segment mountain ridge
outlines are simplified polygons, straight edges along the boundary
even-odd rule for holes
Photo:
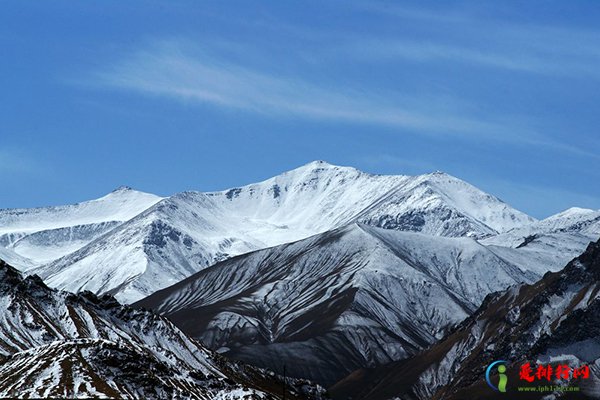
[[[138,307],[150,308],[168,317],[187,333],[230,356],[268,367],[282,358],[289,360],[291,376],[306,376],[326,385],[332,383],[342,373],[340,369],[361,365],[379,365],[406,357],[435,342],[453,325],[457,324],[477,309],[486,294],[517,284],[536,281],[539,276],[508,262],[472,238],[456,238],[434,237],[418,233],[386,230],[361,224],[353,224],[294,242],[256,251],[230,258],[201,271],[134,304]],[[303,368],[303,360],[311,359],[311,367]],[[331,366],[328,360],[336,360]]]
[[[350,167],[341,167],[322,162],[313,162],[261,182],[217,192],[182,192],[166,198],[151,197],[129,189],[118,189],[103,198],[74,207],[75,211],[102,204],[108,200],[141,196],[148,202],[138,207],[143,210],[125,221],[119,221],[114,215],[123,216],[132,210],[131,201],[123,200],[126,211],[103,210],[95,221],[74,216],[69,221],[88,223],[67,228],[43,225],[44,230],[27,235],[22,232],[6,232],[4,245],[22,256],[36,256],[39,262],[31,272],[41,275],[50,285],[72,291],[91,290],[97,293],[111,293],[124,302],[135,301],[221,260],[239,254],[304,238],[355,222],[397,230],[415,231],[440,236],[463,236],[486,237],[522,224],[530,224],[533,219],[463,181],[441,172],[419,176],[369,174]],[[21,228],[31,217],[25,213],[21,220]],[[17,219],[12,226],[20,226]]]
[[[511,398],[530,398],[518,393],[515,388],[521,383],[518,375],[519,365],[529,361],[534,367],[538,364],[563,363],[573,366],[590,364],[591,381],[581,383],[581,392],[571,395],[565,392],[563,398],[597,398],[600,393],[598,388],[600,355],[598,337],[598,311],[600,307],[600,298],[598,287],[600,280],[600,241],[590,244],[582,254],[571,261],[560,271],[547,273],[540,281],[489,295],[478,310],[438,343],[409,359],[371,370],[355,371],[331,388],[335,398],[345,398],[350,394],[363,398],[381,400],[399,397],[408,400],[443,399],[456,400],[468,397],[474,399],[501,399],[504,394],[493,391],[486,386],[482,371],[494,360],[507,360]],[[552,379],[549,384],[559,385],[572,384],[571,380],[563,381]]]

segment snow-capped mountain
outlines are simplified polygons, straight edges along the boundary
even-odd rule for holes
[[[589,243],[600,239],[600,211],[577,208],[570,209],[531,224],[522,226],[501,234],[481,240],[481,242],[500,255],[518,264],[530,263],[529,268],[541,275],[548,271],[555,271],[563,266],[569,261],[583,252]],[[515,252],[511,250],[519,248],[520,252]],[[534,263],[527,260],[536,260]]]
[[[0,210],[0,246],[7,247],[23,257],[30,260],[30,264],[41,264],[58,258],[77,250],[118,225],[132,218],[152,205],[158,202],[161,198],[151,194],[135,191],[127,187],[121,187],[102,198],[73,205],[27,209],[8,209]],[[22,267],[20,262],[17,266]]]
[[[475,311],[487,294],[524,282],[533,282],[541,277],[528,269],[528,265],[515,265],[471,238],[449,238],[382,229],[360,224],[353,224],[306,239],[231,258],[204,270],[135,304],[166,315],[187,333],[229,356],[270,368],[287,361],[291,376],[307,377],[325,385],[331,384],[357,368],[381,365],[410,356],[440,339],[450,327],[458,323]],[[518,254],[520,249],[509,249]]]
[[[74,206],[29,210],[4,210],[0,216],[4,245],[20,255],[44,264],[33,270],[52,286],[73,291],[90,290],[96,293],[112,293],[123,302],[132,302],[174,283],[216,262],[235,255],[304,238],[355,222],[396,230],[419,232],[438,236],[483,238],[534,222],[533,218],[513,209],[501,201],[456,178],[440,173],[417,176],[388,176],[368,174],[349,167],[340,167],[317,161],[257,184],[211,193],[185,192],[164,199],[126,189],[118,190],[102,199]]]
[[[533,222],[534,219],[512,208],[500,200],[452,176],[439,172],[418,176],[389,176],[368,174],[353,168],[334,166],[322,161],[317,161],[260,183],[207,195],[215,198],[228,212],[241,213],[246,217],[257,219],[279,226],[283,225],[295,230],[303,229],[311,233],[319,233],[354,222],[359,222],[390,229],[413,231],[442,236],[466,236],[481,237],[499,233]]]
[[[149,312],[124,307],[109,297],[100,298],[88,292],[77,295],[50,289],[36,276],[24,278],[13,268],[0,260],[0,398],[77,398],[90,397],[113,398],[156,398],[207,399],[277,399],[282,385],[281,378],[266,371],[229,362],[188,337],[167,320]],[[288,397],[298,399],[320,399],[323,390],[305,381],[288,380]]]
[[[350,395],[355,398],[382,399],[400,398],[408,400],[444,399],[453,400],[468,398],[473,399],[520,398],[516,388],[528,384],[519,378],[520,366],[528,362],[535,368],[538,364],[564,364],[574,367],[588,364],[590,368],[590,378],[576,383],[581,391],[569,397],[569,393],[546,393],[550,398],[573,398],[598,399],[600,394],[600,338],[598,334],[600,325],[600,241],[591,244],[583,254],[572,261],[561,271],[547,274],[538,283],[512,288],[505,292],[490,295],[479,309],[443,340],[412,358],[372,370],[355,371],[331,389],[336,398],[345,399]],[[487,365],[496,360],[507,360],[508,393],[495,392],[486,386],[484,374]],[[568,379],[559,381],[554,375],[551,380],[541,382],[547,385],[575,383]]]
[[[539,222],[467,183],[441,172],[417,176],[374,175],[317,161],[259,183],[217,192],[185,192],[164,198],[122,187],[100,199],[75,205],[25,210],[0,210],[0,256],[30,274],[39,274],[49,286],[77,293],[88,290],[100,295],[111,294],[124,302],[152,308],[172,319],[183,331],[231,357],[279,370],[284,362],[292,376],[312,378],[328,386],[357,369],[399,364],[440,340],[451,329],[474,312],[489,293],[537,280],[549,271],[556,271],[600,235],[600,211],[571,209]],[[119,308],[118,318],[136,312],[86,294],[72,295],[43,288],[41,298],[51,299],[55,311],[43,317],[52,321],[28,331],[41,313],[30,299],[17,307],[7,304],[7,317],[0,328],[9,361],[0,368],[0,380],[5,375],[5,392],[38,386],[39,379],[53,379],[63,365],[44,361],[77,358],[77,384],[84,393],[99,393],[95,376],[102,376],[103,390],[131,391],[136,386],[147,396],[154,387],[168,394],[192,384],[205,397],[205,383],[220,375],[234,379],[223,395],[228,396],[240,382],[265,393],[271,392],[262,370],[240,369],[225,361],[217,365],[220,374],[198,380],[192,373],[204,359],[212,368],[220,357],[201,347],[202,358],[194,361],[188,353],[166,355],[157,349],[172,346],[146,333],[149,325],[168,338],[173,328],[154,327],[155,318],[140,310],[145,319],[137,325],[144,335],[131,331],[131,319],[119,320],[110,310]],[[148,387],[134,383],[141,375],[138,358],[157,371]],[[25,367],[29,371],[22,384],[9,377]],[[15,325],[17,338],[10,336],[14,318],[21,318],[23,326]],[[44,287],[37,278],[29,278],[24,285]],[[118,381],[123,376],[123,386],[107,388],[108,382]],[[22,308],[28,310],[16,317],[11,313]],[[34,395],[49,395],[55,392],[30,392]],[[127,370],[114,369],[115,360]],[[90,302],[102,310],[88,310]]]
[[[596,210],[577,208],[571,208],[559,213],[551,216],[545,219],[521,226],[504,233],[482,240],[487,244],[508,247],[532,247],[544,241],[545,237],[580,237],[588,241],[596,241],[600,235],[600,210]]]

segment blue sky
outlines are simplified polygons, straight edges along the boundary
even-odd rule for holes
[[[543,217],[572,206],[600,208],[600,31],[598,2],[531,1],[527,2],[388,2],[352,1],[188,1],[4,2],[0,18],[0,208],[70,203],[98,197],[123,184],[165,196],[183,190],[216,190],[258,181],[316,159],[383,174],[414,174],[443,170],[476,185],[535,217]]]

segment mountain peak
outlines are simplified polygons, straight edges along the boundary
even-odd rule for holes
[[[322,160],[316,160],[303,165],[302,165],[291,170],[286,171],[279,175],[269,179],[268,181],[279,177],[288,176],[303,176],[307,174],[319,174],[323,173],[327,174],[330,173],[347,172],[364,174],[365,173],[353,167],[336,165],[327,162]]]
[[[411,176],[401,175],[373,175],[348,166],[336,166],[317,159],[303,166],[260,182],[217,192],[183,192],[164,199],[153,195],[122,187],[100,199],[42,213],[7,215],[5,223],[0,212],[0,232],[40,232],[61,228],[85,226],[86,238],[71,246],[71,235],[55,235],[57,243],[61,243],[60,252],[52,249],[51,257],[19,238],[23,255],[44,264],[39,273],[53,286],[78,291],[85,289],[103,292],[113,287],[117,299],[131,301],[166,286],[221,259],[261,248],[289,242],[356,222],[388,229],[409,231],[438,236],[460,236],[485,237],[533,222],[530,218],[463,181],[445,174]]]
[[[437,170],[433,172],[428,175],[446,176],[451,176],[445,172],[440,170]]]
[[[20,274],[16,269],[5,262],[4,260],[0,259],[0,275],[2,284],[5,285],[8,283],[15,284],[22,281],[22,278]]]
[[[132,187],[124,185],[118,187],[111,192],[112,193],[126,192],[133,191]]]
[[[307,164],[308,165],[328,166],[335,166],[323,160],[315,160]]]
[[[349,166],[344,166],[332,164],[326,161],[322,160],[315,160],[299,167],[287,172],[302,171],[322,171],[320,170],[329,171],[345,171],[358,172],[364,175],[364,172],[356,168]]]
[[[427,179],[440,180],[451,181],[462,182],[466,183],[465,181],[457,177],[445,172],[440,170],[436,170],[436,171],[429,173],[421,175],[418,175],[418,177],[422,177]]]
[[[328,161],[320,160],[315,160],[305,164],[298,168],[299,169],[305,169],[326,168],[334,168],[338,167],[339,169],[339,166],[334,165],[327,162]]]

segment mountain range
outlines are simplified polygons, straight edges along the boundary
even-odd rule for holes
[[[0,244],[27,260],[14,260],[18,268],[38,274],[51,286],[75,292],[89,290],[99,294],[107,293],[126,303],[138,300],[228,257],[304,238],[357,222],[388,229],[419,232],[432,235],[455,237],[466,236],[477,238],[488,237],[533,222],[532,218],[512,208],[503,202],[458,179],[443,173],[414,176],[389,176],[368,174],[349,167],[337,167],[321,161],[311,163],[260,183],[218,192],[184,192],[165,198],[139,192],[123,187],[100,199],[74,205],[36,209],[0,210]]]
[[[355,369],[376,366],[406,358],[432,345],[479,307],[486,295],[525,283],[534,283],[549,270],[555,270],[568,261],[564,247],[549,249],[546,243],[540,250],[532,240],[527,246],[503,247],[483,244],[470,237],[450,238],[378,228],[362,224],[353,224],[309,238],[238,256],[218,263],[166,289],[160,291],[134,304],[164,314],[187,333],[229,356],[272,369],[284,360],[289,361],[291,375],[310,378],[328,387]]]
[[[99,199],[68,206],[0,210],[0,257],[31,277],[23,282],[33,282],[62,299],[98,303],[112,297],[135,308],[112,305],[106,307],[145,316],[138,329],[159,319],[203,351],[231,382],[251,385],[253,390],[272,394],[268,370],[280,371],[285,364],[289,375],[297,379],[307,378],[331,389],[337,398],[385,398],[397,396],[404,399],[445,398],[456,393],[443,389],[452,383],[459,394],[463,383],[455,371],[440,370],[439,347],[465,327],[502,293],[513,293],[555,275],[600,236],[600,211],[573,208],[539,221],[463,181],[441,172],[415,176],[376,175],[317,161],[261,182],[217,192],[183,192],[165,198],[122,187]],[[150,366],[163,356],[140,349],[169,346],[144,335],[123,351],[104,334],[61,336],[62,342],[39,353],[43,359],[84,353],[91,364],[76,367],[94,373],[108,365],[102,355],[117,354],[136,374],[132,359],[143,354]],[[188,377],[187,372],[198,366],[175,360],[183,372],[167,384],[162,374],[141,391],[156,384],[172,394],[184,385],[196,385],[199,393],[206,393],[206,385]],[[23,346],[5,350],[17,369],[37,356],[38,342],[25,342]],[[130,338],[131,322],[101,316],[105,330],[125,330]],[[294,390],[297,395],[322,396],[321,389],[300,380]],[[33,362],[31,381],[51,375],[43,362]],[[407,363],[417,363],[423,376],[409,375]],[[256,366],[244,368],[245,376],[230,358]],[[489,330],[489,336],[500,342],[502,331]],[[526,305],[514,304],[511,309],[496,308],[500,315]],[[71,311],[49,318],[69,321]],[[400,393],[386,390],[399,385],[408,388]],[[523,343],[523,349],[531,349],[538,341]],[[84,393],[92,393],[89,375]],[[120,390],[134,390],[126,382]],[[15,322],[6,320],[4,328]]]

